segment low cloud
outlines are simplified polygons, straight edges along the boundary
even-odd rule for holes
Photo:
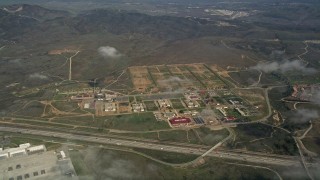
[[[150,175],[154,175],[158,169],[155,165],[151,164],[145,164],[145,166],[141,166],[135,161],[129,158],[123,157],[116,152],[112,151],[100,150],[94,148],[90,148],[84,152],[85,155],[84,160],[86,164],[90,164],[96,173],[94,179],[100,179],[97,177],[102,177],[107,180],[118,179],[144,179]]]
[[[278,62],[260,63],[253,67],[251,68],[254,69],[259,70],[264,72],[267,73],[275,71],[279,71],[283,73],[290,71],[297,71],[301,72],[305,74],[312,74],[317,72],[317,70],[313,68],[308,68],[300,61],[299,60],[289,61],[285,60],[287,61]]]
[[[116,48],[109,46],[102,46],[104,47],[100,47],[98,50],[99,54],[104,57],[107,58],[118,58],[122,56],[122,55]]]
[[[320,105],[320,90],[316,91],[312,96],[311,101],[312,102],[316,104]]]
[[[33,79],[39,79],[44,80],[48,79],[48,77],[39,73],[35,73],[28,76],[30,77],[28,78]]]
[[[222,140],[222,139],[226,137],[222,135],[217,134],[219,135],[207,134],[209,135],[206,135],[203,139],[204,142],[211,144],[215,144]]]
[[[315,120],[319,118],[320,117],[318,112],[316,110],[302,109],[298,109],[298,110],[294,112],[291,116],[291,118],[289,118],[289,122],[295,124],[302,124],[308,122],[312,120]]]
[[[177,83],[182,82],[186,82],[189,80],[182,79],[176,76],[173,76],[169,78],[164,80],[160,80],[157,82],[166,84],[169,83]]]
[[[174,92],[178,93],[186,91],[184,90],[186,89],[181,88],[175,89],[173,88],[177,88],[173,86],[180,84],[178,83],[185,83],[190,82],[189,80],[185,79],[180,79],[182,78],[175,76],[173,76],[169,78],[164,80],[158,80],[157,83],[167,88],[166,91],[167,92]]]

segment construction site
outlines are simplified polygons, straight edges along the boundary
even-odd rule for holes
[[[253,105],[241,98],[236,94],[229,90],[229,86],[220,76],[216,66],[210,67],[204,64],[180,64],[176,65],[137,66],[133,67],[129,67],[125,73],[129,74],[132,85],[131,94],[125,94],[105,88],[88,88],[80,90],[70,90],[67,92],[59,92],[67,95],[72,102],[76,102],[81,110],[87,112],[92,112],[95,116],[99,117],[119,115],[148,113],[152,112],[157,121],[163,121],[167,122],[169,126],[174,128],[199,126],[206,125],[216,125],[242,119],[250,116],[259,114],[258,111],[252,114]],[[203,111],[208,108],[213,109],[212,114],[203,116]]]

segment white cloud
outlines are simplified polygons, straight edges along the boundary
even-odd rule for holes
[[[104,47],[100,47],[98,50],[99,54],[104,57],[109,58],[117,58],[122,56],[122,55],[116,48],[108,46],[102,46]]]
[[[29,78],[34,79],[42,79],[43,80],[48,79],[48,77],[44,75],[38,73],[34,73],[34,74],[29,75]]]
[[[305,123],[311,121],[311,120],[315,120],[319,118],[319,115],[317,111],[316,110],[302,109],[298,109],[298,110],[293,112],[292,115],[293,116],[289,119],[290,123],[297,124]]]
[[[319,90],[317,91],[312,95],[311,102],[315,103],[316,104],[320,105],[320,91]]]
[[[290,71],[298,71],[307,74],[312,74],[317,72],[317,70],[313,68],[307,68],[302,62],[298,60],[294,60],[295,61],[272,62],[266,63],[260,63],[253,67],[251,68],[254,69],[259,70],[264,72],[266,73],[274,71],[279,71],[283,73]]]

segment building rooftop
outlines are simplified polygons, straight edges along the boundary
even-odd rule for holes
[[[185,124],[192,122],[191,121],[191,119],[190,118],[180,117],[177,117],[173,118],[169,120],[172,125]]]

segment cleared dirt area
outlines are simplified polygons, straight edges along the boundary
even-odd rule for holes
[[[153,85],[152,81],[150,79],[149,73],[147,67],[145,66],[136,66],[132,67],[129,67],[129,71],[131,75],[132,82],[136,90],[141,92],[145,92],[147,89],[148,88]]]
[[[167,65],[145,66],[137,66],[128,68],[131,75],[131,79],[135,89],[139,92],[149,92],[155,89],[162,91],[175,91],[183,89],[185,90],[190,89],[218,89],[225,88],[226,84],[214,73],[212,71],[207,65],[200,63],[195,64],[177,64]],[[217,66],[212,66],[217,70]]]

